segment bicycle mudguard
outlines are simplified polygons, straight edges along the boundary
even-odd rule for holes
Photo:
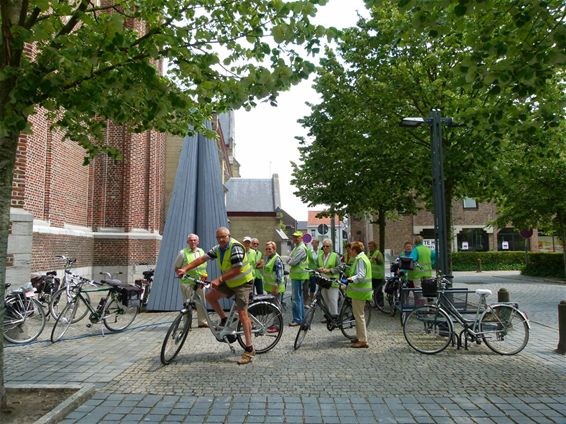
[[[250,301],[250,305],[261,301],[265,301],[267,302],[274,303],[276,299],[272,294],[261,294],[263,295],[258,295],[254,296],[251,302]]]

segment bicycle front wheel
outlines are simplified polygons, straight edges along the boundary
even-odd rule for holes
[[[248,307],[248,316],[251,322],[253,343],[256,353],[260,354],[270,351],[280,341],[283,331],[283,318],[280,309],[271,302],[260,301],[252,304]],[[241,347],[245,349],[246,346],[242,323],[239,320],[237,339]]]
[[[421,306],[413,310],[406,318],[403,325],[403,333],[407,342],[412,348],[421,353],[428,354],[434,354],[443,351],[451,342],[453,338],[453,324],[451,319],[446,312],[435,306]]]
[[[104,314],[103,320],[104,324],[110,331],[119,332],[125,330],[135,319],[138,313],[139,307],[137,306],[126,306],[113,294],[110,301],[107,303],[103,314]]]
[[[75,318],[78,308],[78,306],[81,301],[79,298],[74,298],[74,301],[66,304],[66,305],[60,313],[53,327],[51,334],[51,340],[53,343],[61,339],[67,331],[72,323],[77,322]]]
[[[192,323],[192,313],[190,308],[187,308],[179,313],[179,314],[172,323],[167,332],[161,348],[160,359],[163,365],[168,365],[179,353],[186,339]]]
[[[54,319],[58,319],[60,312],[65,308],[69,301],[77,298],[79,288],[71,288],[71,299],[67,295],[66,288],[64,287],[55,292],[55,293],[51,298],[49,305],[49,311]],[[73,323],[80,321],[90,312],[86,304],[91,304],[90,296],[85,290],[80,292],[86,303],[75,301],[77,308]]]
[[[316,304],[313,304],[306,314],[303,323],[300,324],[294,343],[294,350],[296,350],[301,346],[308,331],[310,330],[312,322],[314,318],[316,308]]]
[[[29,299],[22,303],[24,308],[14,308],[13,306],[5,309],[4,318],[4,338],[11,343],[20,344],[28,343],[38,338],[45,326],[46,319],[44,310],[39,301],[35,299]]]
[[[490,349],[495,352],[502,355],[513,355],[518,353],[524,349],[528,342],[529,338],[529,327],[525,316],[515,308],[509,305],[495,305],[484,312],[480,320],[480,331],[483,340]]]

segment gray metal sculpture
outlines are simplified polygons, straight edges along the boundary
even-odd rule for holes
[[[154,281],[147,308],[151,311],[170,311],[180,309],[183,301],[179,287],[179,282],[174,273],[174,263],[179,251],[186,246],[187,234],[194,233],[199,235],[201,248],[207,251],[216,244],[215,231],[219,226],[227,226],[227,215],[224,200],[224,190],[221,179],[221,172],[216,141],[199,135],[185,137],[180,157],[173,190],[170,202],[156,267]],[[220,275],[216,261],[208,261],[208,273],[211,279]]]

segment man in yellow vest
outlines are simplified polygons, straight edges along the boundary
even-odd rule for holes
[[[371,277],[372,273],[370,260],[364,252],[364,243],[357,241],[351,244],[351,253],[354,260],[349,272],[348,282],[349,282],[345,295],[352,299],[352,310],[356,323],[356,339],[352,341],[351,348],[368,348],[367,330],[365,320],[365,315],[364,310],[366,301],[370,301],[372,297],[372,282]]]
[[[286,262],[290,265],[290,272],[289,276],[292,282],[292,320],[288,325],[292,327],[301,325],[305,317],[304,316],[303,284],[309,279],[309,273],[306,271],[308,259],[307,254],[307,249],[303,241],[303,233],[300,231],[295,231],[292,235],[295,246]]]
[[[368,243],[369,252],[368,250],[368,256],[370,260],[372,269],[372,285],[374,293],[374,304],[383,307],[384,298],[383,289],[385,282],[385,265],[384,256],[378,248],[374,240]]]
[[[252,326],[248,313],[249,296],[253,286],[253,270],[248,261],[244,246],[236,240],[231,238],[229,229],[225,227],[219,227],[216,231],[216,237],[218,244],[202,256],[194,260],[189,264],[178,270],[177,274],[182,275],[211,259],[217,259],[221,274],[218,278],[211,281],[211,289],[206,294],[206,300],[210,303],[221,319],[219,325],[224,327],[227,317],[219,302],[221,298],[234,296],[235,304],[244,332],[246,348],[238,363],[239,365],[251,363],[255,355],[251,330]]]
[[[189,234],[187,238],[188,247],[181,250],[178,255],[175,262],[175,272],[195,259],[205,255],[203,249],[199,248],[199,236],[195,234]],[[203,263],[186,274],[184,274],[205,281],[207,277],[207,264]],[[193,283],[187,279],[181,278],[180,281],[180,286],[183,297],[186,301],[192,294],[193,288],[192,290]],[[208,326],[206,317],[207,313],[201,305],[197,305],[197,312],[198,328],[207,328]],[[197,293],[202,299],[203,293],[202,286],[197,289]]]

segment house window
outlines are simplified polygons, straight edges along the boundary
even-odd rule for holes
[[[463,201],[463,208],[466,209],[476,209],[478,208],[476,200],[472,198],[464,198]]]
[[[458,251],[489,251],[489,242],[488,235],[483,229],[477,228],[463,228],[457,236],[458,247]]]

